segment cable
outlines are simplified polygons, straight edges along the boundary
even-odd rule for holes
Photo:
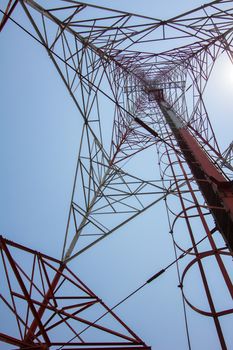
[[[78,336],[79,336],[103,318],[112,311],[122,304],[127,300],[137,293],[147,285],[149,284],[164,273],[165,272],[171,267],[175,264],[177,264],[179,260],[183,258],[193,250],[193,248],[200,244],[207,236],[206,236],[200,240],[193,246],[189,248],[170,263],[165,267],[153,275],[144,283],[124,298],[103,314],[98,318],[90,325],[89,325],[80,332],[79,331]],[[188,330],[187,333],[189,348],[191,350],[190,340]],[[186,313],[186,309],[185,311],[185,317],[186,329],[188,329]],[[68,342],[70,342],[76,338],[77,336],[75,336]],[[59,350],[63,348],[63,346],[58,349]]]

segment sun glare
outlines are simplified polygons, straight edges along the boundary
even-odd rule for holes
[[[221,85],[222,84],[226,87],[228,88],[233,87],[233,63],[229,58],[227,55],[224,56],[220,58],[219,67],[218,67],[221,75],[219,77]]]

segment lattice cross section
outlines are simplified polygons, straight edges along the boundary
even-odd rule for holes
[[[7,343],[21,349],[56,349],[60,348],[71,349],[149,349],[134,332],[128,328],[113,311],[86,286],[73,271],[60,261],[13,242],[1,238],[0,242],[1,254],[1,277],[6,283],[6,289],[1,282],[0,304],[1,308],[1,322],[0,341]]]

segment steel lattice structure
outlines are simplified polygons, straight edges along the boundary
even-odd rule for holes
[[[1,238],[1,261],[9,293],[1,292],[1,301],[9,313],[15,314],[15,326],[19,330],[7,335],[1,330],[0,340],[21,349],[77,349],[148,348],[143,341],[130,330],[68,267],[69,262],[164,199],[172,239],[178,264],[179,285],[186,315],[186,305],[203,316],[210,317],[214,325],[221,349],[231,349],[225,338],[222,319],[232,321],[232,304],[233,288],[230,276],[230,262],[233,246],[233,193],[231,177],[232,144],[224,153],[220,151],[205,105],[204,99],[206,86],[217,59],[224,53],[233,59],[233,1],[215,1],[165,21],[71,0],[61,1],[17,0],[7,2],[0,26],[1,30],[12,21],[44,47],[64,83],[78,111],[80,119],[80,142],[66,232],[64,239],[61,259],[57,260],[20,245]],[[194,266],[198,269],[200,285],[206,300],[206,309],[202,309],[191,302],[186,291],[186,276]],[[160,178],[148,179],[145,175],[145,169],[132,170],[131,164],[138,161],[148,149],[158,154]],[[214,291],[209,282],[206,260],[210,261],[219,271],[226,290],[222,309],[216,306]],[[32,257],[27,271],[14,256],[13,249],[27,253]],[[109,318],[109,326],[101,324],[102,316],[95,308],[97,304]],[[13,14],[16,9],[24,14],[26,20],[21,24]],[[65,326],[64,339],[59,337],[59,326]],[[165,269],[154,275],[148,283],[163,273]],[[89,337],[81,336],[88,328]],[[27,311],[22,313],[23,304]]]

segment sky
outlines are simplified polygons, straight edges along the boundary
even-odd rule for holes
[[[75,168],[75,163],[79,142],[79,132],[80,126],[77,111],[60,78],[43,48],[35,42],[9,21],[0,36],[1,53],[0,62],[0,81],[1,117],[0,146],[1,160],[0,231],[3,236],[59,258],[67,220]],[[168,226],[163,203],[159,203],[143,215],[74,260],[70,265],[88,285],[110,306],[114,305],[174,259],[173,247],[168,231]],[[166,350],[172,348],[183,350],[188,348],[185,334],[181,300],[176,271],[174,266],[157,281],[148,286],[117,309],[119,316],[149,345],[154,349]],[[226,57],[222,57],[214,70],[206,92],[206,104],[222,150],[232,141],[232,103],[233,71]],[[150,0],[138,1],[115,1],[89,0],[90,3],[165,19],[201,5],[204,1],[154,1]],[[191,332],[192,350],[203,349],[220,350],[215,337],[213,327],[209,320],[189,310],[188,314]],[[150,165],[149,173],[157,171],[156,158],[154,164],[144,161],[145,167]],[[233,344],[228,330],[229,343]]]

